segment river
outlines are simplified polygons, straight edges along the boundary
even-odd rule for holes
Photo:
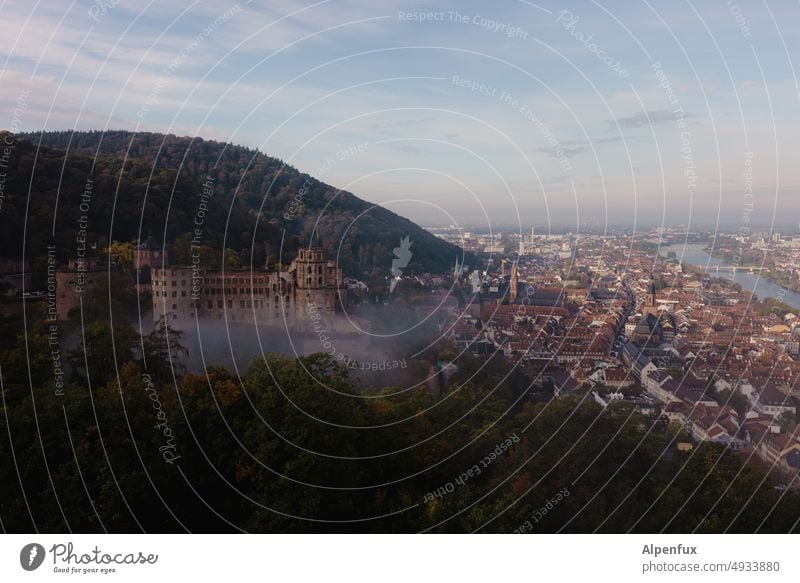
[[[749,273],[746,268],[742,268],[733,275],[733,281],[741,285],[743,289],[756,293],[759,298],[765,298],[769,297],[776,298],[796,309],[800,309],[800,294],[784,288],[765,278],[755,273]],[[666,257],[669,251],[675,252],[677,260],[705,268],[711,276],[731,279],[731,271],[714,272],[713,267],[726,264],[719,259],[712,256],[704,250],[705,244],[688,244],[686,245],[670,245],[661,247],[661,256]]]

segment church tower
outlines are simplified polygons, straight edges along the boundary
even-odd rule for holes
[[[654,280],[651,278],[645,305],[643,309],[643,315],[645,316],[649,315],[658,316],[658,310],[656,300],[656,288]]]

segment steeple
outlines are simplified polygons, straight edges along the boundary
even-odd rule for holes
[[[655,316],[658,316],[658,311],[656,299],[656,287],[655,282],[651,276],[644,308],[643,311],[643,315],[647,315],[651,314]]]

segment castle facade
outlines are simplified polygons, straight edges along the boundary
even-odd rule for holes
[[[332,260],[327,259],[323,250],[318,247],[302,248],[288,267],[275,271],[243,269],[216,271],[201,270],[196,266],[169,266],[166,251],[158,249],[159,257],[152,257],[152,246],[146,240],[140,247],[138,260],[139,268],[149,267],[154,321],[165,315],[169,323],[198,319],[215,319],[266,326],[285,326],[310,321],[312,315],[332,316],[344,310],[347,299],[343,273]]]

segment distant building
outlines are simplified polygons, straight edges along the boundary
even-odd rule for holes
[[[785,394],[772,382],[767,382],[760,391],[752,393],[750,397],[753,402],[755,410],[763,415],[776,416],[786,413],[790,413],[795,414],[795,408],[790,401],[789,397]]]
[[[151,291],[152,287],[151,268],[162,265],[167,256],[164,246],[160,244],[149,234],[148,237],[138,245],[134,261],[134,267],[131,274],[135,282],[138,293],[147,293]]]
[[[98,258],[84,258],[70,260],[65,268],[56,270],[56,305],[58,320],[64,320],[68,319],[69,312],[80,305],[81,299],[87,292],[93,288],[100,279],[107,276],[108,266]]]
[[[518,294],[519,281],[518,276],[518,266],[516,262],[513,262],[511,268],[510,277],[510,281],[509,298],[512,303],[516,302]]]

